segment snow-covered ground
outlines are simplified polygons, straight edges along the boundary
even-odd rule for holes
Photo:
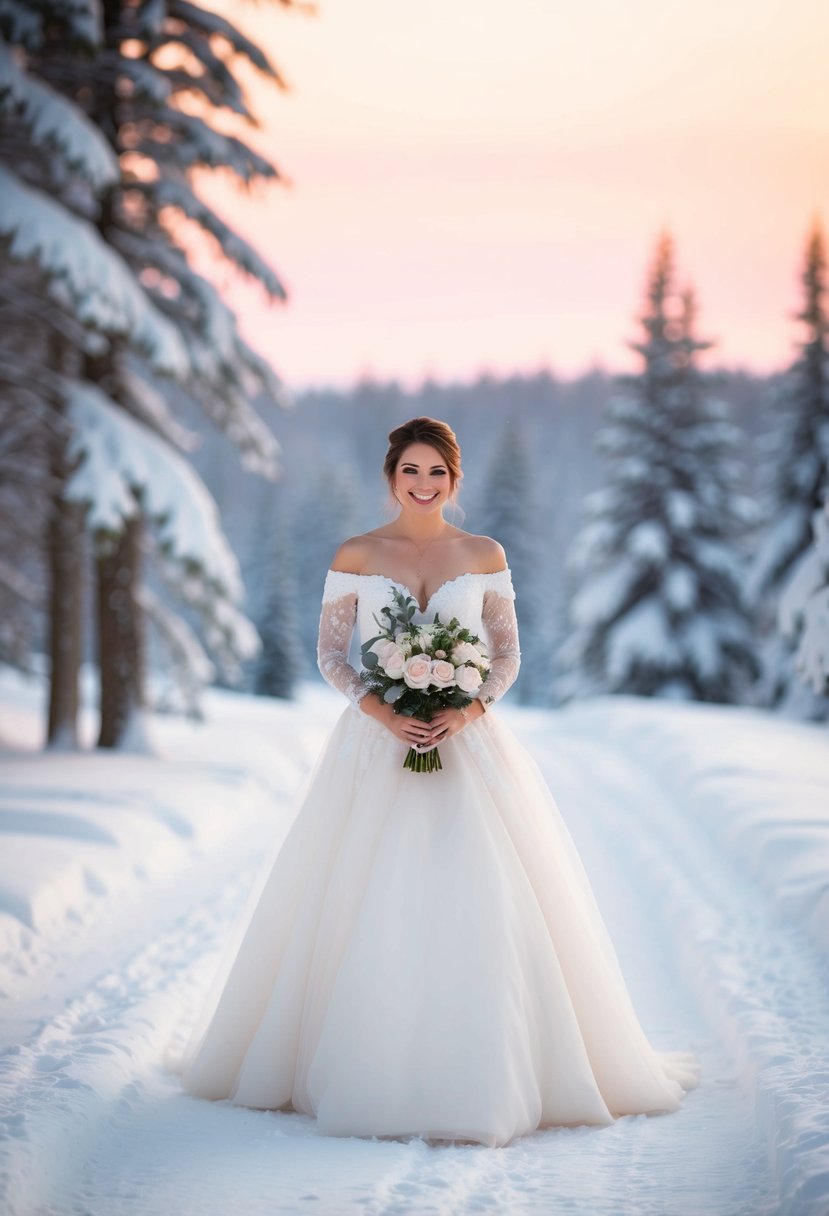
[[[249,890],[285,835],[315,754],[344,704],[328,687],[306,684],[294,705],[211,691],[202,725],[160,715],[152,720],[157,756],[41,753],[43,685],[0,670],[0,1090],[2,1211],[12,1216],[148,1216],[319,1212],[325,1216],[426,1216],[430,1213],[582,1213],[586,1216],[827,1216],[829,1197],[829,733],[747,711],[623,698],[598,699],[553,712],[498,706],[541,765],[581,851],[646,1030],[656,1048],[695,1050],[702,1064],[701,1084],[672,1115],[624,1117],[608,1128],[548,1128],[500,1149],[322,1136],[306,1115],[249,1110],[190,1098],[163,1065],[164,1048],[182,1042]],[[92,715],[83,722],[87,742],[94,736]]]

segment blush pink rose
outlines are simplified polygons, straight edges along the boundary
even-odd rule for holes
[[[432,683],[441,688],[445,688],[455,684],[455,669],[452,663],[448,661],[439,659],[432,662],[431,669],[431,675]]]
[[[402,677],[407,686],[414,689],[425,689],[431,681],[431,662],[427,655],[418,654],[410,657],[405,663],[402,673]]]

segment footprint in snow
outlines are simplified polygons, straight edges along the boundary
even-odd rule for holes
[[[65,1067],[71,1063],[71,1058],[67,1056],[59,1057],[47,1054],[37,1058],[35,1065],[36,1069],[41,1072],[51,1072]]]

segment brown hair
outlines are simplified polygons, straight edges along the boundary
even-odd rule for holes
[[[382,469],[393,494],[393,480],[398,462],[404,451],[413,443],[423,443],[433,447],[438,451],[448,468],[452,494],[464,476],[461,469],[461,453],[455,434],[449,425],[444,422],[425,416],[413,418],[389,432],[389,446]]]

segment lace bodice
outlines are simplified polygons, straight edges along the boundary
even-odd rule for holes
[[[520,666],[520,652],[511,573],[508,568],[488,573],[464,573],[442,583],[430,598],[424,612],[417,607],[412,620],[417,623],[433,621],[436,611],[446,623],[454,616],[466,627],[482,636],[488,646],[490,670],[477,695],[484,705],[500,698],[515,680]],[[361,643],[377,635],[378,627],[375,617],[389,603],[392,587],[413,594],[406,586],[384,575],[342,572],[329,569],[324,583],[317,652],[318,666],[324,678],[347,696],[355,707],[368,691],[360,678],[358,670],[349,663],[349,651],[355,623]]]

